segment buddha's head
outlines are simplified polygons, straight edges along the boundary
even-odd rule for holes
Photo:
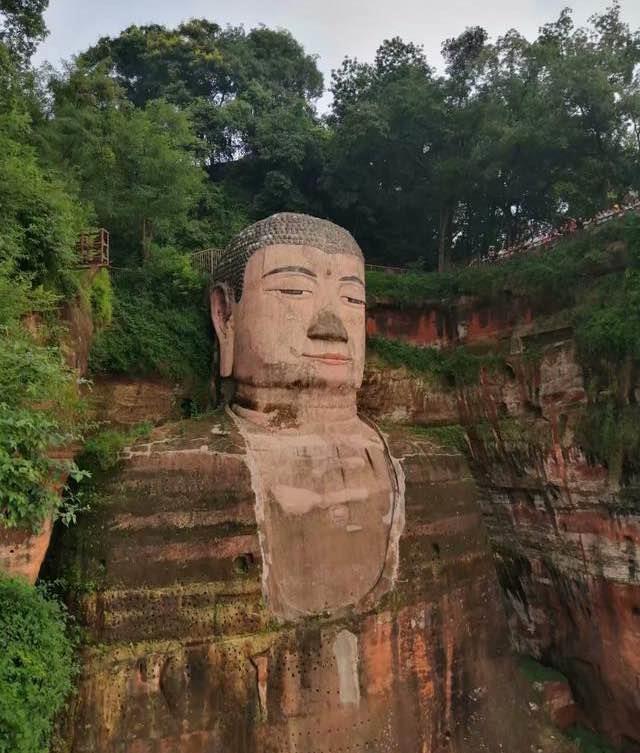
[[[259,388],[324,388],[354,390],[360,386],[363,373],[365,341],[365,299],[363,254],[350,233],[328,221],[301,214],[280,213],[258,222],[245,229],[232,241],[222,256],[215,272],[211,296],[211,313],[220,348],[221,376],[233,376],[238,384]]]

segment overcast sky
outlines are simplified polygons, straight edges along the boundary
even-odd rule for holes
[[[191,17],[203,17],[221,24],[244,25],[246,29],[262,24],[275,28],[286,28],[302,43],[308,53],[316,54],[328,87],[331,70],[339,65],[345,55],[355,56],[362,60],[371,60],[379,43],[384,39],[395,36],[423,45],[430,63],[441,68],[440,45],[444,39],[457,35],[468,26],[482,25],[493,39],[511,28],[516,28],[528,38],[534,37],[540,25],[557,17],[561,9],[567,5],[573,8],[575,21],[582,25],[594,11],[601,11],[609,4],[607,0],[481,0],[51,0],[45,17],[50,34],[37,53],[35,63],[47,61],[55,66],[92,44],[101,36],[113,36],[131,24],[160,23],[171,27]],[[640,0],[620,0],[624,19],[634,28],[640,28]],[[326,94],[320,104],[323,110],[330,98]]]

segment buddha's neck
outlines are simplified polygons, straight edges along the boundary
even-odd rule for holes
[[[235,413],[253,423],[270,428],[293,428],[322,425],[328,426],[357,418],[356,389],[291,388],[257,387],[245,384],[237,386],[232,408]]]

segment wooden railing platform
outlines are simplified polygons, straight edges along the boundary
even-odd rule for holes
[[[217,265],[222,249],[216,248],[209,248],[193,253],[191,256],[191,261],[194,268],[206,275],[212,276]]]
[[[79,257],[79,267],[108,267],[110,264],[110,243],[109,232],[104,228],[98,228],[96,229],[89,229],[81,233],[76,243],[76,251]]]

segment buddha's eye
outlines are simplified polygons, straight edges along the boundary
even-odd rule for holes
[[[280,288],[276,291],[284,296],[295,297],[307,297],[311,295],[311,291],[302,289],[288,288]]]
[[[354,305],[363,306],[365,306],[365,301],[362,299],[349,296],[343,296],[347,303]]]

